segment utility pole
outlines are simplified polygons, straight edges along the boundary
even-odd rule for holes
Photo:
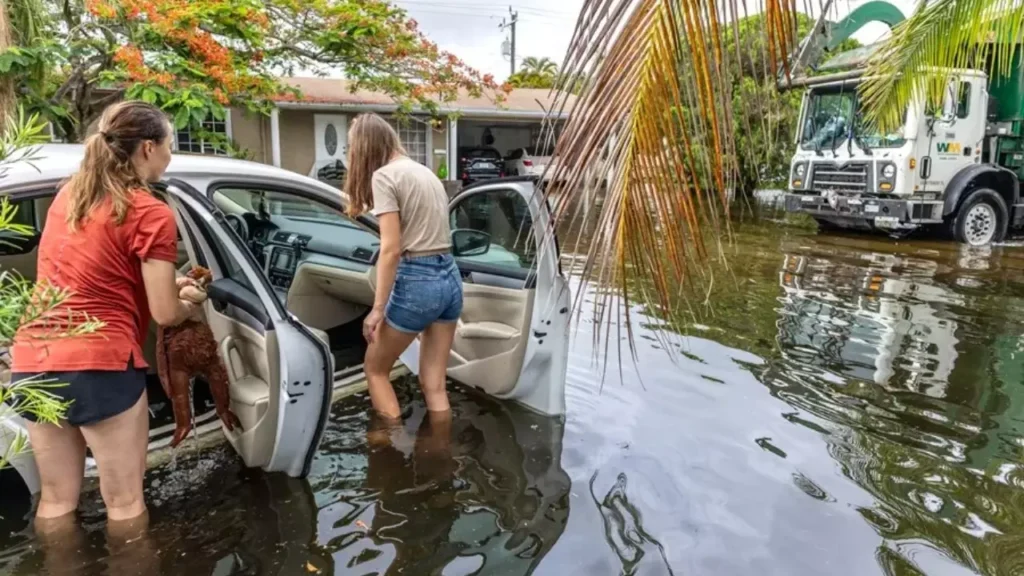
[[[511,40],[510,47],[510,74],[514,75],[516,71],[515,57],[516,51],[516,25],[518,21],[518,12],[514,12],[511,6],[509,6],[510,21],[507,21],[503,18],[499,28],[503,30],[509,27],[510,31]]]

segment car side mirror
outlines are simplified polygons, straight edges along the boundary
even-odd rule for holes
[[[468,229],[458,229],[452,231],[451,235],[453,256],[459,257],[480,256],[488,253],[490,246],[490,235],[480,231]]]

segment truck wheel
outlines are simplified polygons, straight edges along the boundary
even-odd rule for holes
[[[958,210],[949,220],[947,225],[952,236],[959,242],[971,245],[978,246],[1001,241],[1005,236],[1008,223],[1008,211],[1004,201],[995,191],[985,188],[980,188],[971,193],[963,202]]]

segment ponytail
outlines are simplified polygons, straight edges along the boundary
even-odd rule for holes
[[[169,123],[165,114],[153,105],[136,101],[126,101],[108,107],[100,119],[97,132],[87,138],[85,145],[85,153],[79,171],[72,176],[68,185],[68,195],[67,224],[70,230],[75,230],[91,211],[109,199],[114,220],[119,225],[123,222],[131,205],[131,193],[137,189],[146,189],[148,185],[138,172],[132,158],[141,143],[150,140],[163,143],[169,135]]]

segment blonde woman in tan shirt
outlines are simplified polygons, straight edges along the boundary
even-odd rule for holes
[[[349,131],[350,160],[345,192],[350,196],[349,214],[354,216],[370,210],[379,220],[381,246],[377,262],[377,281],[374,306],[364,322],[364,335],[369,344],[365,359],[365,368],[373,407],[383,417],[396,418],[401,414],[398,401],[390,382],[390,372],[399,355],[421,334],[419,379],[428,410],[435,413],[449,411],[449,403],[445,387],[447,363],[463,301],[462,281],[450,248],[447,195],[441,182],[428,168],[407,156],[394,129],[380,116],[371,113],[357,116]]]

